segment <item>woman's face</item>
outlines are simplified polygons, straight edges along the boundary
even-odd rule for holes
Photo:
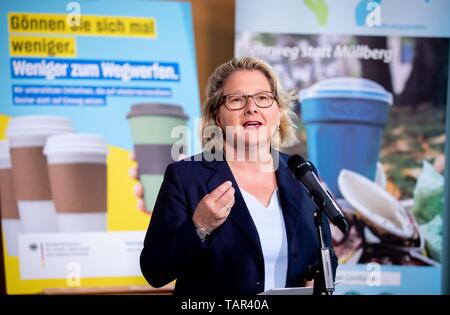
[[[230,110],[223,104],[222,104],[216,117],[216,122],[223,130],[226,136],[228,134],[227,141],[229,144],[229,140],[230,131],[234,133],[235,142],[243,143],[247,146],[264,145],[270,145],[271,138],[275,134],[280,123],[280,108],[274,99],[272,106],[265,108],[260,108],[255,103],[254,98],[248,97],[247,102],[243,108],[238,110]],[[223,89],[223,95],[237,94],[246,95],[253,95],[259,92],[267,91],[271,92],[271,88],[269,82],[264,74],[257,70],[237,70],[230,75],[226,80]]]

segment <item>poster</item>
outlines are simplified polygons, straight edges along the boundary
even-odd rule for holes
[[[286,151],[303,155],[316,165],[322,178],[344,212],[350,224],[350,232],[345,236],[332,225],[333,241],[340,262],[336,280],[344,280],[336,289],[336,294],[439,294],[441,289],[441,261],[444,205],[445,121],[447,106],[450,26],[445,13],[450,11],[450,3],[446,1],[346,1],[345,5],[340,1],[327,0],[284,1],[282,6],[269,1],[237,1],[235,56],[255,56],[268,61],[275,69],[285,88],[298,91],[299,98],[297,108],[299,114],[298,131],[302,144]],[[409,14],[399,14],[406,6]]]
[[[200,107],[190,4],[164,1],[78,1],[74,2],[17,0],[3,1],[0,10],[0,69],[4,76],[0,84],[1,103],[0,108],[0,161],[3,243],[8,294],[38,293],[50,288],[93,287],[146,284],[139,267],[139,257],[152,206],[159,190],[165,167],[185,154],[194,154],[198,148],[193,136]],[[128,173],[138,165],[141,182],[144,186],[147,212],[139,211],[134,191],[136,180]]]

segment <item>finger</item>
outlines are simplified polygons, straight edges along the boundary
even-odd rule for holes
[[[140,183],[138,183],[134,185],[134,193],[137,198],[143,198],[144,194],[144,186]]]
[[[137,206],[138,206],[138,210],[147,214],[149,214],[149,210],[148,212],[147,208],[145,204],[145,201],[142,199],[138,199]]]
[[[136,167],[131,167],[129,170],[129,176],[132,178],[137,180],[139,175],[138,174],[138,168]]]
[[[215,206],[219,209],[224,207],[228,205],[229,207],[231,202],[232,203],[234,199],[235,191],[232,187],[226,191],[216,202]]]
[[[136,160],[134,151],[132,149],[129,154],[130,159],[134,161]]]
[[[213,190],[209,195],[208,193],[208,199],[215,203],[226,191],[232,187],[232,185],[231,181],[226,181]]]
[[[216,216],[217,216],[220,218],[226,218],[230,214],[231,210],[235,203],[234,197],[230,202],[226,204],[222,207],[216,212]]]
[[[223,208],[222,208],[225,213],[230,212],[235,203],[235,198],[233,197],[230,201],[223,206]]]

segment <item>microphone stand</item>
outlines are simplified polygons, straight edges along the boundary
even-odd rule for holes
[[[310,195],[314,202],[316,206],[316,210],[314,213],[314,219],[317,230],[319,241],[319,265],[313,269],[313,275],[314,280],[313,295],[332,295],[335,289],[331,262],[330,249],[324,242],[322,224],[323,226],[322,216],[325,206],[325,200],[321,194],[322,193],[315,191],[310,191]]]

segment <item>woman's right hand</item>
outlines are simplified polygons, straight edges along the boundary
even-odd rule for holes
[[[137,181],[138,181],[134,186],[134,194],[137,199],[137,208],[142,212],[147,214],[149,213],[146,207],[144,199],[144,187],[140,181],[139,180],[139,171],[137,166],[129,169],[129,176],[133,179]],[[137,161],[133,152],[130,153],[130,159],[133,161]]]
[[[211,232],[222,224],[227,218],[235,202],[235,196],[234,198],[235,190],[229,180],[220,185],[210,193],[204,196],[195,209],[193,217],[193,221],[196,227],[199,227]]]

